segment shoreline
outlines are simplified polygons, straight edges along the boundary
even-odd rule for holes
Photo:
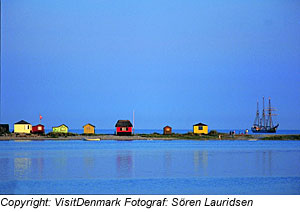
[[[64,136],[52,137],[46,136],[28,135],[18,136],[12,135],[0,136],[0,141],[8,141],[12,140],[19,141],[32,141],[55,140],[81,140],[90,139],[111,140],[123,141],[142,140],[197,140],[201,141],[208,140],[245,140],[249,141],[262,140],[300,140],[300,134],[288,135],[290,134],[272,135],[268,134],[264,135],[265,134],[247,135],[234,135],[234,136],[226,134],[221,134],[212,136],[210,135],[192,135],[178,134],[172,135],[150,134],[140,134],[138,135],[127,136],[105,135],[78,135]]]

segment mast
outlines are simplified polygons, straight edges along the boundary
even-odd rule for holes
[[[256,117],[252,128],[252,132],[272,133],[276,133],[277,127],[280,125],[278,124],[277,123],[275,127],[273,124],[273,120],[272,116],[275,116],[279,114],[275,114],[272,112],[277,110],[271,106],[271,100],[270,96],[268,99],[269,99],[267,107],[265,109],[264,100],[264,95],[263,97],[263,106],[262,115],[260,118],[259,113],[259,103],[257,100],[257,106]],[[256,124],[258,121],[258,125]]]
[[[259,112],[259,103],[257,99],[257,106],[256,117],[254,123],[254,127],[255,125],[259,126],[260,125],[259,121],[260,123]]]
[[[271,106],[271,101],[269,96],[269,112],[268,110],[269,114],[269,125],[271,129],[273,124],[272,123],[272,118],[271,109],[272,111]]]
[[[263,125],[266,129],[265,113],[264,102],[264,96],[263,98],[263,108],[262,117]]]
[[[274,111],[276,111],[276,109],[271,107],[271,99],[269,96],[269,103],[268,114],[269,118],[268,123],[270,126],[271,129],[273,127],[273,123],[272,116],[276,116],[279,114],[275,114],[271,112]]]
[[[135,114],[133,109],[133,133],[134,135],[135,125]]]

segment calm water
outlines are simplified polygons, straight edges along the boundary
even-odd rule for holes
[[[98,142],[76,141],[2,141],[0,145],[0,194],[7,194],[300,194],[300,141],[295,141],[102,141]]]
[[[137,129],[136,128],[135,133],[140,134],[150,134],[155,132],[158,133],[162,134],[163,133],[163,129]],[[96,128],[95,133],[100,134],[115,134],[115,129],[97,129]],[[279,130],[275,133],[278,134],[300,134],[300,130]],[[242,129],[226,129],[228,130],[221,129],[217,129],[218,132],[227,133],[228,133],[231,131],[235,131],[237,134],[246,132]],[[191,132],[194,130],[190,129],[173,129],[172,131],[175,133],[180,133],[184,134],[185,133]],[[75,133],[81,134],[83,133],[83,129],[71,129],[68,131]],[[52,132],[52,129],[45,129],[46,133],[51,132]],[[249,134],[253,134],[249,128]]]

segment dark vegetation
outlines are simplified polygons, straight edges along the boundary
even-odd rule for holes
[[[258,138],[252,135],[242,134],[230,135],[226,133],[222,133],[215,131],[217,130],[212,130],[207,134],[194,134],[193,132],[189,132],[184,134],[179,134],[173,133],[170,135],[166,135],[157,133],[147,134],[136,134],[142,137],[151,138],[164,138],[175,139],[194,140],[241,140],[256,139]]]
[[[271,136],[267,136],[260,139],[262,140],[300,140],[300,135],[273,135]]]
[[[214,140],[219,139],[219,134],[221,137],[227,134],[222,133],[218,133],[217,131],[213,130],[206,135],[202,134],[195,134],[192,132],[190,132],[183,134],[174,133],[167,135],[156,133],[157,132],[150,134],[135,134],[142,137],[151,138],[168,138],[173,139],[171,138],[178,139],[182,139],[187,140],[185,139],[192,140]]]
[[[81,136],[79,135],[84,136],[103,136],[107,134],[88,134],[82,133],[84,134],[70,133],[72,132],[64,133],[54,132],[50,132],[46,134],[47,137],[56,138],[61,137],[76,136]]]
[[[203,134],[194,134],[193,132],[189,132],[184,134],[174,133],[167,135],[162,134],[155,132],[151,134],[135,134],[135,136],[139,136],[145,138],[165,139],[184,140],[254,140],[300,140],[300,134],[292,135],[284,135],[256,134],[252,135],[244,134],[240,134],[230,135],[227,133],[220,133],[215,130],[211,130],[207,135]],[[45,135],[31,134],[16,134],[8,132],[0,132],[0,136],[5,136],[12,137],[10,136],[23,137],[30,137],[45,136],[49,138],[63,138],[81,136],[112,136],[112,134],[80,134],[68,132],[69,133],[50,132]]]
[[[111,135],[113,134],[98,134],[94,133],[96,134],[87,133],[83,133],[79,135],[86,136],[100,136]]]
[[[76,133],[69,133],[71,132],[65,133],[54,132],[50,132],[45,135],[48,137],[54,138],[63,137],[74,136],[78,136],[78,134]]]
[[[10,133],[9,131],[3,132],[4,131],[0,132],[0,136],[7,136],[11,135],[11,131]]]

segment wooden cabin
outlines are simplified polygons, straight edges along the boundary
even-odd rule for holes
[[[32,125],[29,123],[23,120],[20,121],[14,124],[14,133],[29,134],[31,133],[32,129]]]
[[[41,135],[45,134],[44,126],[45,125],[39,124],[35,126],[32,126],[32,132],[33,134],[37,134]]]
[[[95,126],[89,123],[83,126],[84,130],[84,134],[95,134]]]
[[[165,126],[163,129],[163,133],[164,135],[168,135],[172,134],[172,128],[169,126]]]
[[[198,123],[198,124],[193,125],[193,133],[196,134],[208,134],[208,127],[207,125],[202,123]]]
[[[10,133],[9,128],[9,124],[0,124],[0,134],[3,134]]]
[[[68,133],[68,127],[64,124],[61,125],[56,127],[52,127],[53,132],[62,133]]]
[[[118,121],[115,126],[116,128],[116,135],[132,135],[133,126],[129,120],[118,120]]]

